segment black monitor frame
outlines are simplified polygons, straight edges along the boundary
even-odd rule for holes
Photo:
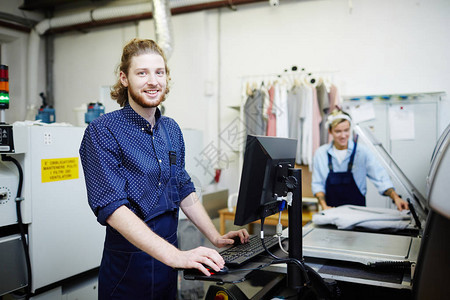
[[[252,135],[248,135],[244,155],[244,160],[234,223],[235,225],[242,226],[269,216],[274,214],[284,209],[277,200],[278,197],[286,196],[288,191],[286,184],[288,176],[288,169],[295,167],[295,158],[297,141],[293,139]]]
[[[294,139],[275,137],[248,135],[244,155],[244,160],[235,218],[235,225],[241,226],[271,215],[280,211],[278,196],[285,196],[289,192],[293,193],[292,202],[288,207],[289,241],[289,257],[303,262],[302,247],[302,200],[301,169],[295,169],[295,156],[298,142]],[[288,287],[295,289],[301,289],[305,282],[300,267],[294,264],[287,264],[287,275]]]

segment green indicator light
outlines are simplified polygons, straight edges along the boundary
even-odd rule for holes
[[[0,94],[0,101],[9,102],[10,98],[9,99],[9,95],[5,94]]]

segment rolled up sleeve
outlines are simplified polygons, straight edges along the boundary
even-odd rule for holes
[[[86,130],[80,148],[80,155],[84,173],[87,191],[88,202],[97,219],[100,224],[105,225],[108,217],[118,208],[123,205],[129,205],[125,191],[126,180],[121,173],[121,168],[120,149],[114,138],[107,128],[103,126],[96,126],[96,123],[91,123]]]
[[[329,171],[327,161],[327,148],[321,146],[316,152],[314,156],[313,161],[312,181],[311,186],[313,195],[319,192],[324,192],[325,194],[325,189],[326,179],[328,175]]]

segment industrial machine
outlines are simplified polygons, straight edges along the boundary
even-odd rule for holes
[[[360,137],[384,162],[399,194],[409,202],[411,214],[410,226],[400,231],[373,231],[360,228],[356,230],[340,230],[332,226],[309,224],[302,228],[302,236],[300,245],[305,264],[309,269],[309,276],[316,274],[323,284],[316,287],[317,292],[336,289],[335,297],[346,299],[446,299],[450,293],[448,266],[450,262],[450,237],[448,233],[450,226],[450,204],[446,190],[450,168],[450,124],[437,142],[431,161],[427,182],[427,193],[424,197],[408,179],[389,154],[366,129],[356,128]],[[262,257],[227,275],[212,275],[221,284],[210,286],[205,299],[270,299],[275,295],[273,291],[282,291],[286,285],[275,276],[270,280],[272,274],[286,274],[289,280],[289,269],[283,264],[274,265]],[[335,299],[333,295],[313,297],[299,293],[288,299]],[[291,230],[285,229],[282,234],[291,238]],[[330,285],[330,280],[336,282]],[[261,278],[268,279],[261,282]]]
[[[26,291],[26,298],[38,299],[39,294],[56,288],[61,295],[65,285],[82,274],[94,272],[100,264],[104,238],[104,228],[98,224],[88,205],[83,173],[78,152],[84,131],[82,127],[63,126],[42,124],[34,125],[23,122],[17,122],[11,125],[6,124],[3,119],[0,125],[0,254],[0,296],[17,291]]]
[[[78,152],[84,129],[79,127],[19,125],[1,125],[2,132],[6,132],[7,137],[2,139],[2,149],[9,147],[9,151],[2,150],[2,159],[0,163],[0,246],[0,295],[28,286],[33,293],[40,289],[98,267],[100,263],[104,237],[104,228],[98,224],[88,205],[83,174]],[[11,160],[15,160],[22,170],[21,172]],[[4,141],[9,141],[10,145],[6,146]],[[24,238],[27,246],[23,247]]]

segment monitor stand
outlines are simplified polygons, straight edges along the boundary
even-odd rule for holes
[[[309,266],[303,264],[305,270],[302,270],[297,264],[291,263],[287,263],[287,287],[284,294],[288,298],[292,296],[297,296],[301,300],[303,296],[308,294],[308,289],[311,289],[319,298],[332,299],[338,294],[338,288],[335,281],[325,282],[321,276]],[[293,193],[292,203],[288,208],[288,224],[289,258],[295,259],[303,263],[303,245],[302,222],[302,196],[301,169],[288,168],[288,177],[286,180],[286,185],[289,191]],[[304,272],[306,272],[307,276],[303,276]]]
[[[289,254],[289,258],[295,259],[301,262],[303,261],[302,246],[302,194],[301,173],[301,169],[289,168],[288,171],[288,178],[287,187],[293,194],[292,204],[288,208],[288,226]],[[304,286],[305,281],[302,275],[302,271],[299,266],[293,263],[287,264],[287,283],[288,287],[294,290],[298,290]],[[292,176],[296,180],[289,180]]]

